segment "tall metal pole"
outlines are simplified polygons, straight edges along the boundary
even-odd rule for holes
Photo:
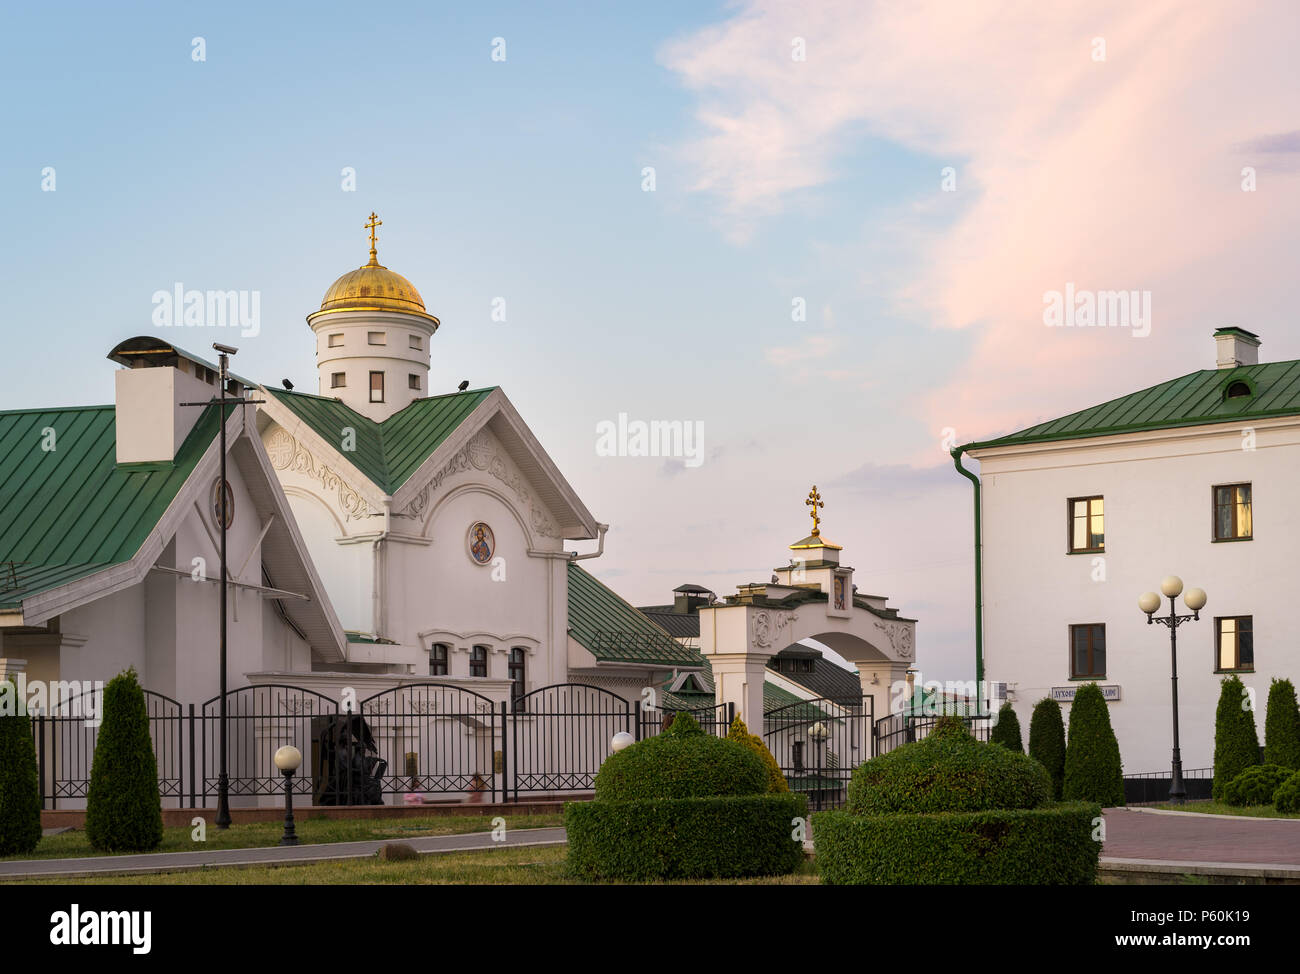
[[[228,363],[228,355],[222,351],[219,358],[220,428],[220,480],[218,485],[220,534],[220,607],[219,665],[220,669],[219,696],[219,745],[220,749],[217,816],[216,823],[218,829],[228,829],[231,823],[228,792],[227,741],[227,564],[227,463],[226,398]]]
[[[1176,637],[1178,622],[1176,611],[1175,599],[1171,596],[1170,601],[1171,667],[1173,740],[1171,784],[1169,796],[1171,804],[1184,804],[1186,800],[1186,792],[1182,772],[1182,766],[1179,737],[1179,716]]]

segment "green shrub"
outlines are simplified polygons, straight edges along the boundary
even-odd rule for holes
[[[974,741],[966,722],[962,717],[953,715],[939,716],[926,738],[931,741],[938,741],[948,739],[956,739],[970,741]]]
[[[840,811],[823,812],[813,815],[816,856],[822,883],[835,885],[890,884],[1088,884],[1095,883],[1101,844],[1093,839],[1094,823],[1101,813],[1097,804],[1079,802],[1036,809],[992,810],[958,814],[862,816]]]
[[[0,689],[8,699],[7,715],[0,717],[0,856],[30,853],[36,848],[42,836],[41,807],[35,749],[29,716],[19,706],[17,685],[9,680]]]
[[[705,733],[694,717],[689,712],[681,711],[674,714],[673,719],[665,733],[678,737],[701,735]]]
[[[1265,764],[1249,767],[1225,786],[1223,790],[1223,799],[1227,804],[1235,806],[1259,806],[1273,804],[1275,790],[1292,775],[1292,770],[1274,765]]]
[[[1274,679],[1271,683],[1267,703],[1265,726],[1265,743],[1263,759],[1265,763],[1300,771],[1300,712],[1295,687],[1289,679]]]
[[[1063,800],[1096,802],[1104,807],[1124,806],[1125,802],[1121,759],[1117,740],[1110,722],[1108,708],[1100,688],[1094,683],[1088,683],[1078,688],[1070,711],[1068,741],[1065,753],[1062,792]]]
[[[1222,801],[1225,787],[1244,770],[1260,763],[1258,739],[1253,711],[1244,683],[1234,674],[1221,682],[1221,692],[1216,713],[1216,723],[1212,798]]]
[[[1066,745],[1065,729],[1060,704],[1051,698],[1044,698],[1035,705],[1031,718],[1029,734],[1029,755],[1042,764],[1047,770],[1052,781],[1053,799],[1058,801],[1062,799]]]
[[[568,869],[575,876],[639,881],[682,878],[726,878],[784,874],[794,871],[803,860],[802,843],[796,839],[794,819],[807,816],[807,798],[799,793],[654,800],[573,802],[565,806]]]
[[[998,744],[1012,750],[1023,753],[1024,749],[1020,724],[1013,706],[1009,703],[1004,703],[998,712],[995,723],[989,737],[989,743]]]
[[[669,730],[657,736],[643,740],[607,758],[595,778],[594,793],[596,801],[616,801],[762,794],[769,788],[768,770],[761,759],[748,746],[706,734],[675,731],[686,721],[694,722],[687,714],[678,714]]]
[[[789,793],[788,784],[777,761],[758,735],[752,735],[738,713],[729,728],[728,738],[749,748],[762,760],[767,770],[768,782],[767,792],[772,793]]]
[[[963,728],[961,734],[946,729],[867,761],[854,771],[848,790],[848,809],[856,814],[967,812],[998,808],[1034,808],[1050,800],[1052,782],[1043,766],[1024,754],[974,740]]]
[[[1300,770],[1290,775],[1274,792],[1273,801],[1274,806],[1278,812],[1287,813],[1300,813]]]
[[[133,667],[109,681],[104,691],[102,715],[92,766],[85,820],[87,838],[95,849],[106,852],[153,850],[162,842],[163,830],[156,761],[149,732],[149,723],[143,694]]]

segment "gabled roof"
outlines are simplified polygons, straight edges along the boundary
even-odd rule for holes
[[[803,687],[816,697],[825,697],[847,706],[859,705],[863,695],[861,683],[857,674],[839,665],[814,648],[796,644],[778,653],[769,660],[769,668],[778,671],[782,678]],[[771,664],[790,657],[799,658],[811,657],[815,659],[812,672],[786,672]]]
[[[698,651],[684,646],[576,563],[570,562],[568,566],[568,631],[570,636],[602,662],[627,663],[643,663],[679,667],[701,667],[705,662]]]
[[[456,393],[416,400],[380,424],[356,412],[338,399],[264,387],[264,391],[286,406],[323,439],[341,449],[344,428],[355,429],[355,450],[345,454],[357,470],[387,494],[392,495],[493,391],[495,387]]]
[[[18,563],[0,565],[0,608],[18,608],[27,597],[132,559],[180,490],[219,430],[216,410],[205,408],[171,464],[116,464],[115,408],[111,406],[0,412],[0,563]],[[53,429],[53,450],[42,449],[46,429]]]
[[[1201,370],[999,438],[967,444],[968,450],[1066,440],[1181,427],[1300,415],[1300,359],[1226,369]],[[1242,381],[1251,389],[1251,395],[1226,398],[1227,387]]]

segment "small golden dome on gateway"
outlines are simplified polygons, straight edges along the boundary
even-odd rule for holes
[[[324,294],[320,311],[367,310],[387,310],[419,314],[428,317],[422,297],[408,279],[378,263],[375,231],[382,223],[373,212],[365,227],[370,230],[370,255],[368,263],[339,277]]]

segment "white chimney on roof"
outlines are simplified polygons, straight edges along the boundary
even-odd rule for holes
[[[1261,343],[1257,335],[1239,327],[1232,326],[1217,329],[1214,333],[1217,350],[1217,361],[1216,366],[1219,370],[1259,364],[1258,348]]]

